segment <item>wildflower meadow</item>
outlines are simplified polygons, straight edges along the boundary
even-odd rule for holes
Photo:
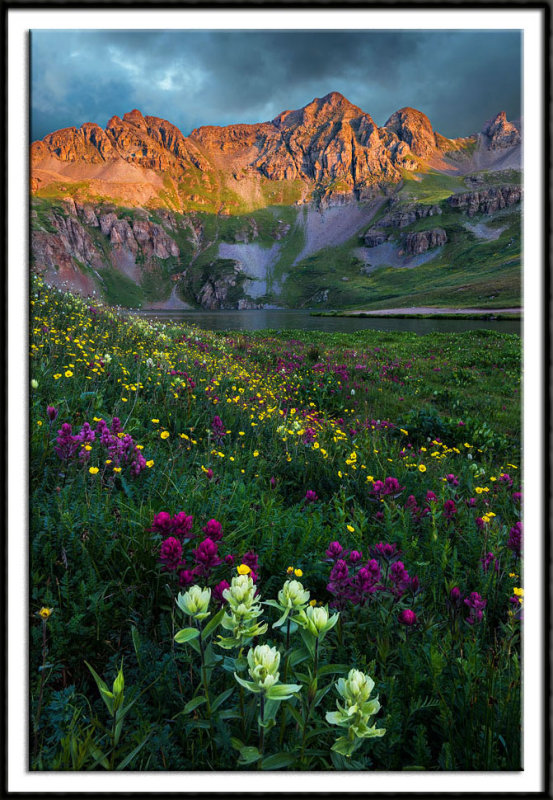
[[[523,552],[520,408],[520,337],[487,331],[419,336],[410,333],[208,332],[174,323],[153,322],[56,291],[34,276],[31,283],[29,757],[31,770],[298,770],[517,770],[521,768],[521,625],[523,613]]]

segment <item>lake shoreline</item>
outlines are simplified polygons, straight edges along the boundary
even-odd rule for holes
[[[523,320],[523,308],[489,309],[473,309],[426,307],[413,307],[411,308],[398,308],[365,310],[310,311],[311,316],[362,318],[369,318],[386,317],[404,319],[430,319],[438,317],[444,319],[473,319],[496,320]]]

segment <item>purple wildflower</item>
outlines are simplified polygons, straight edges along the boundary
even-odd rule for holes
[[[389,543],[379,542],[372,549],[372,553],[378,557],[382,557],[386,561],[390,561],[398,555],[397,545],[394,542],[393,544]]]
[[[183,551],[182,546],[179,540],[173,537],[170,537],[162,542],[160,549],[160,560],[164,565],[165,569],[172,571],[183,565],[182,558]]]
[[[193,516],[188,515],[184,512],[178,512],[172,519],[171,524],[175,535],[182,539],[187,539],[194,538],[194,536],[191,532],[193,525]]]
[[[517,521],[514,526],[510,530],[507,545],[508,549],[512,550],[516,557],[519,557],[521,554],[523,531],[522,521]]]
[[[469,610],[469,615],[466,620],[468,624],[473,625],[481,621],[483,616],[483,609],[486,607],[487,601],[482,598],[478,592],[472,592],[469,596],[464,599],[464,604],[468,606]]]
[[[459,588],[457,587],[453,587],[450,592],[449,596],[450,600],[454,605],[458,605],[460,603],[461,597],[461,593]]]
[[[215,603],[218,608],[224,605],[226,601],[224,597],[223,598],[223,593],[226,589],[230,588],[230,584],[225,580],[223,580],[213,587],[212,592],[212,597]]]
[[[417,617],[415,613],[410,609],[403,609],[398,616],[398,621],[402,624],[409,627],[415,625],[417,622]]]
[[[47,415],[50,422],[54,422],[56,419],[58,415],[58,411],[55,407],[51,406],[47,406]]]
[[[196,570],[183,570],[179,572],[179,585],[182,587],[190,586],[191,584],[195,583],[196,579]]]
[[[405,568],[403,562],[397,561],[391,565],[388,578],[391,585],[391,592],[397,597],[401,597],[409,586],[410,580],[409,572]]]
[[[197,574],[202,576],[207,577],[213,568],[222,562],[218,555],[218,548],[217,544],[207,537],[200,544],[197,549],[192,551],[196,564]]]
[[[226,434],[226,430],[224,425],[220,417],[217,414],[213,419],[211,427],[214,438],[217,441],[221,441]]]
[[[201,530],[213,541],[218,541],[223,538],[223,531],[221,523],[214,519],[210,519],[207,523]]]
[[[153,532],[158,532],[164,534],[169,533],[173,531],[173,522],[170,514],[162,511],[154,515],[152,526],[150,530]]]
[[[453,500],[445,501],[443,510],[444,512],[444,517],[449,520],[452,519],[457,512],[457,509]]]
[[[338,541],[333,541],[329,546],[326,552],[327,559],[332,560],[337,560],[343,552],[343,548]]]
[[[496,558],[492,552],[488,552],[480,561],[483,570],[485,574],[491,566],[494,568],[496,572],[499,570],[499,564]]]
[[[63,423],[61,428],[58,433],[54,449],[59,458],[63,460],[68,460],[74,456],[79,449],[81,441],[78,437],[72,435],[72,426],[68,423]]]

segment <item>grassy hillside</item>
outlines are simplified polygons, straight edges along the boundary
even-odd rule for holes
[[[380,308],[388,306],[443,305],[497,307],[521,304],[521,236],[519,207],[504,209],[491,216],[479,215],[471,218],[449,206],[446,199],[453,193],[470,190],[462,177],[433,172],[412,174],[406,172],[395,203],[384,205],[370,222],[362,227],[345,243],[322,249],[295,263],[306,242],[306,209],[291,205],[291,196],[264,196],[263,207],[246,213],[240,203],[226,207],[226,213],[211,214],[200,202],[196,211],[185,214],[174,212],[172,224],[160,209],[147,209],[148,220],[161,226],[178,246],[181,255],[162,259],[150,259],[146,265],[140,251],[135,259],[141,275],[136,283],[110,265],[110,240],[95,227],[84,225],[106,266],[98,285],[106,302],[134,307],[167,299],[175,285],[174,276],[178,276],[177,295],[196,306],[199,281],[224,279],[229,270],[227,259],[219,256],[220,243],[270,248],[278,243],[278,257],[266,276],[267,292],[256,301],[294,307],[337,308]],[[377,262],[371,266],[371,248],[360,254],[363,233],[370,227],[378,226],[386,215],[422,205],[439,205],[442,214],[419,219],[406,227],[384,229],[397,254],[407,233],[441,227],[446,233],[448,242],[419,267],[403,267],[407,259],[395,258],[393,263]],[[54,196],[33,198],[33,228],[48,234],[56,234],[52,215],[68,215],[62,201]],[[500,174],[501,180],[492,173],[480,173],[485,186],[517,183],[521,175],[511,170]],[[138,210],[112,204],[102,207],[132,224]],[[224,186],[204,181],[195,196],[200,198],[216,191],[216,197],[223,201]],[[80,255],[75,262],[77,267],[92,274]],[[246,296],[242,288],[236,294],[236,302]],[[167,181],[167,191],[173,191],[173,183]],[[269,192],[276,184],[268,180]],[[501,228],[498,239],[490,238]]]

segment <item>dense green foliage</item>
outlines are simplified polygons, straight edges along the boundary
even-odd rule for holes
[[[486,331],[425,336],[364,330],[352,335],[289,331],[214,333],[127,317],[55,291],[34,278],[31,290],[30,600],[33,617],[30,638],[31,769],[233,770],[237,769],[514,770],[521,766],[520,671],[521,563],[511,532],[520,519],[520,338]],[[192,583],[213,589],[224,579],[229,583],[246,562],[255,574],[262,610],[251,614],[265,631],[229,650],[220,644],[228,636],[212,592],[206,619],[195,618],[177,597]],[[328,607],[339,616],[318,640],[297,611],[289,628],[272,604],[288,578],[300,578],[314,611]],[[380,707],[363,696],[353,755],[336,738],[345,731],[336,701],[351,703],[351,690],[338,681],[354,669],[371,676]],[[380,587],[349,600],[330,574],[338,562],[326,549],[338,540],[355,581],[368,558],[380,576]],[[259,692],[246,657],[255,644],[278,648],[281,682],[296,689]],[[189,517],[191,538],[182,539],[187,577],[163,560],[161,512]],[[202,574],[194,552],[217,520],[219,562]],[[367,742],[359,734],[369,722],[387,733]],[[399,562],[409,574],[404,588],[390,582]],[[378,543],[390,544],[395,554],[383,557]]]

